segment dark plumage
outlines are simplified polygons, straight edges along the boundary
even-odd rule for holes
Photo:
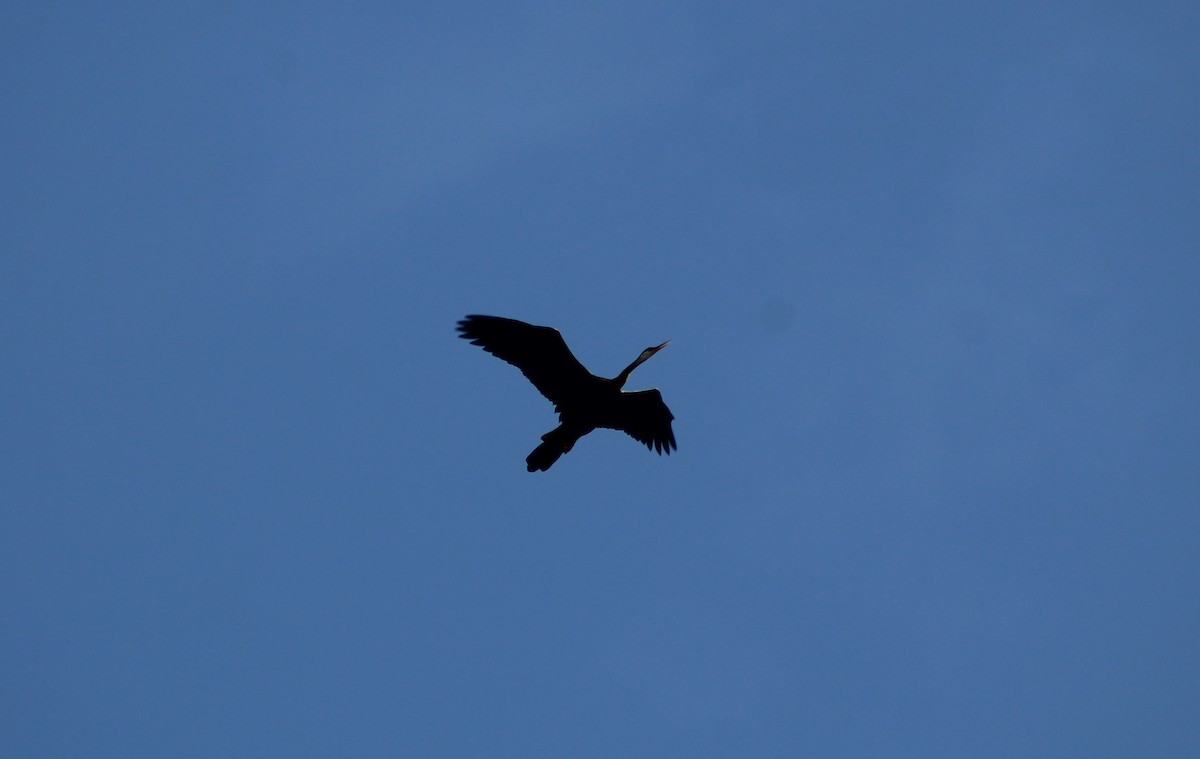
[[[609,379],[593,375],[575,358],[557,330],[502,317],[470,315],[458,322],[459,336],[517,367],[554,406],[560,417],[560,426],[542,436],[542,443],[527,456],[527,471],[545,471],[581,437],[599,427],[621,430],[660,454],[677,447],[671,425],[673,417],[657,389],[624,392],[622,388],[633,370],[664,347],[666,343],[648,348],[615,378]]]

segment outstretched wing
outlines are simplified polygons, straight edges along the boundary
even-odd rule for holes
[[[665,453],[670,454],[671,449],[677,447],[671,424],[674,417],[664,402],[658,389],[631,392],[622,392],[610,421],[602,426],[623,431],[659,454]]]
[[[517,367],[543,395],[558,407],[577,393],[577,389],[593,377],[573,355],[558,331],[549,327],[533,325],[513,319],[479,315],[469,315],[457,325],[460,336],[499,358]]]

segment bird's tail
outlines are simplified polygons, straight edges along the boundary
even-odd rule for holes
[[[527,458],[527,470],[531,472],[548,470],[562,455],[571,449],[580,436],[575,432],[566,428],[564,424],[542,436],[543,442],[532,451]]]

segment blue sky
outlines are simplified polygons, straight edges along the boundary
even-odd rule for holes
[[[1200,14],[1192,4],[609,3],[599,4],[14,4],[0,12],[0,336],[3,397],[0,535],[0,752],[9,757],[416,756],[915,756],[1186,756],[1200,751],[1200,403],[1200,139]],[[523,458],[555,422],[550,407],[515,370],[453,336],[464,313],[490,313],[558,327],[588,368],[611,377],[648,345],[673,342],[633,375],[629,388],[659,387],[676,416],[677,454],[659,458],[619,433],[598,430],[544,474],[527,474]]]

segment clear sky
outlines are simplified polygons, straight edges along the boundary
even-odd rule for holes
[[[837,3],[9,3],[0,13],[0,341],[0,754],[6,757],[1176,757],[1200,755],[1200,15],[1196,3]],[[611,377],[648,345],[673,342],[633,374],[629,388],[658,387],[676,416],[677,453],[659,458],[619,432],[596,431],[546,473],[527,474],[523,459],[555,421],[551,407],[516,370],[454,336],[464,313],[496,314],[557,327],[590,370]]]

